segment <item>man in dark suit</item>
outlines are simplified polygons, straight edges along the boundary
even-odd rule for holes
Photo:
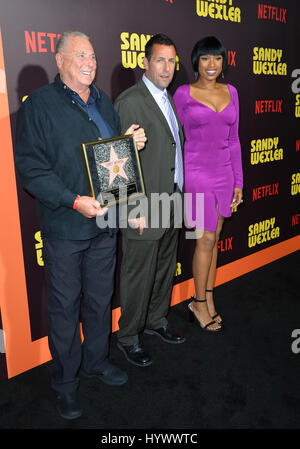
[[[122,232],[122,260],[120,286],[121,317],[119,321],[118,347],[124,354],[128,361],[137,366],[149,366],[152,362],[151,356],[143,349],[138,335],[142,332],[160,337],[164,342],[176,344],[185,342],[185,338],[169,328],[166,316],[168,312],[176,263],[179,230],[173,225],[176,218],[176,208],[172,198],[180,196],[183,186],[183,167],[182,158],[183,134],[172,99],[166,90],[173,78],[176,60],[176,51],[174,43],[165,35],[159,34],[152,37],[146,45],[144,62],[145,72],[142,79],[135,85],[123,92],[116,100],[115,107],[120,117],[122,130],[128,129],[128,123],[137,122],[144,128],[148,139],[145,148],[140,154],[141,163],[146,193],[146,202],[141,201],[143,211],[138,218],[129,219],[130,226],[125,226],[122,222],[122,207],[120,211],[121,220],[120,225]],[[166,204],[160,205],[155,200],[162,193],[170,204],[170,212]],[[162,223],[167,212],[169,224]]]
[[[23,104],[18,114],[15,159],[24,186],[37,200],[41,220],[48,295],[48,339],[53,361],[52,386],[57,396],[57,410],[64,419],[77,419],[82,413],[77,391],[79,384],[79,368],[85,377],[93,377],[109,385],[123,385],[127,380],[127,373],[109,360],[109,338],[111,331],[111,297],[113,293],[116,252],[117,229],[99,229],[95,218],[106,213],[106,208],[101,210],[99,202],[90,196],[80,152],[80,143],[94,141],[120,135],[119,118],[106,94],[93,83],[97,66],[95,53],[88,36],[78,31],[63,32],[56,49],[56,61],[59,72],[54,82],[32,93]],[[127,134],[133,134],[139,149],[143,148],[146,138],[142,129],[134,124],[127,130]],[[84,340],[82,345],[79,324],[81,311]]]

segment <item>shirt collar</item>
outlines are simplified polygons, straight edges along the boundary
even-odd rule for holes
[[[145,73],[144,72],[142,79],[146,86],[148,88],[152,95],[161,98],[167,94],[166,88],[163,90],[162,90],[157,87],[146,77]]]
[[[95,103],[98,97],[97,92],[94,86],[92,84],[88,87],[90,87],[90,94],[87,103],[84,102],[81,98],[76,92],[72,90],[67,87],[70,93],[70,95],[80,103],[86,106],[87,105],[91,105]]]
[[[84,102],[78,94],[67,86],[61,79],[59,73],[56,78],[58,82],[60,82],[63,88],[75,99],[81,103],[84,103],[84,105],[90,105],[94,103],[97,99],[99,95],[98,96],[98,92],[94,85],[92,83],[89,87],[90,89],[90,93],[89,98],[87,103]]]

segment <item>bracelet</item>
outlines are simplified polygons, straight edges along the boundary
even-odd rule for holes
[[[74,210],[76,210],[78,206],[78,202],[80,197],[80,195],[77,195],[74,202],[73,207]]]

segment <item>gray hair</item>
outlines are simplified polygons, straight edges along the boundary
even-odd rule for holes
[[[83,32],[77,31],[64,31],[61,35],[56,45],[55,53],[58,54],[56,53],[62,52],[66,44],[69,37],[79,37],[89,39],[89,37],[85,34]]]

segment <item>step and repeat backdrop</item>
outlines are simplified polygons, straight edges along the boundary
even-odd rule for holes
[[[298,44],[300,37],[298,25],[299,5],[298,0],[271,0],[267,2],[255,0],[63,0],[0,0],[0,106],[1,176],[0,317],[0,378],[12,377],[50,359],[47,340],[46,296],[43,255],[43,243],[34,199],[23,190],[14,168],[13,153],[16,118],[19,105],[34,90],[53,81],[56,74],[55,45],[63,30],[79,30],[89,35],[97,56],[98,64],[96,83],[114,100],[120,92],[134,84],[143,74],[144,45],[152,35],[161,32],[170,36],[177,46],[178,54],[175,76],[170,88],[172,94],[179,85],[195,80],[189,57],[195,42],[207,35],[218,36],[227,48],[229,65],[224,81],[234,85],[238,90],[240,102],[240,137],[242,148],[245,184],[243,205],[225,223],[219,246],[219,254],[216,286],[299,249],[300,243],[300,65]],[[194,241],[186,239],[182,230],[180,240],[177,268],[174,278],[172,305],[184,300],[194,293],[191,269]],[[120,313],[117,269],[115,294],[113,298],[113,331],[117,330],[117,324]],[[119,249],[119,262],[122,256]]]

